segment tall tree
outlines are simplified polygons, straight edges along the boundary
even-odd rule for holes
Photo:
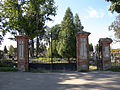
[[[109,30],[112,30],[116,33],[114,33],[116,38],[119,39],[120,39],[120,14],[115,18],[117,19],[113,22],[112,23],[109,27]],[[118,39],[118,41],[119,41],[119,40]]]
[[[100,45],[96,44],[95,49],[96,52],[99,52],[99,46]]]
[[[65,15],[61,24],[61,30],[59,36],[59,41],[57,47],[58,54],[65,58],[69,58],[76,57],[76,43],[75,34],[76,32],[74,23],[73,14],[74,13],[72,13],[70,8],[67,8]]]
[[[78,14],[76,14],[75,17],[75,27],[77,31],[78,32],[82,30],[83,30],[83,26],[82,25]]]
[[[115,12],[120,13],[120,0],[104,0],[110,2],[111,2],[111,5],[109,9],[111,12],[117,11]]]
[[[4,36],[5,34],[5,33],[9,31],[10,32],[15,35],[17,30],[18,32],[23,34],[23,33],[27,35],[32,38],[31,39],[32,45],[31,44],[32,50],[32,54],[34,51],[34,46],[33,39],[37,36],[41,34],[45,34],[42,32],[46,32],[44,30],[45,21],[48,20],[53,20],[49,17],[51,16],[55,16],[56,14],[56,8],[54,1],[55,0],[20,0],[22,1],[16,0],[4,0],[4,3],[0,3],[0,19],[2,23],[2,27],[1,29],[3,33]],[[32,55],[34,55],[33,53]]]
[[[6,53],[7,55],[8,51],[6,45],[5,47],[4,45],[4,53]]]
[[[61,28],[60,24],[58,24],[54,26],[50,29],[51,30],[48,32],[52,32],[52,53],[53,57],[58,57],[59,56],[57,50],[57,46],[59,38],[59,33]],[[51,57],[51,44],[50,44],[47,52],[47,56]]]
[[[22,1],[16,0],[4,0],[4,3],[1,2],[0,5],[1,8],[0,9],[1,10],[0,15],[1,20],[2,24],[2,28],[1,29],[3,32],[3,34],[8,31],[14,33],[14,31],[24,32],[27,35],[31,37],[35,37],[35,36],[39,35],[42,30],[46,20],[53,20],[49,17],[52,15],[56,15],[56,7],[54,5],[54,0],[20,0]]]
[[[91,42],[89,45],[89,51],[92,52],[93,52],[93,46]]]

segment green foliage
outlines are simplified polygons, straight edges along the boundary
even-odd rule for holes
[[[59,39],[59,34],[61,27],[61,26],[62,25],[58,24],[56,25],[51,28],[52,34],[52,40],[56,40],[55,41]]]
[[[58,45],[58,41],[52,40],[52,56],[55,57],[59,57],[59,55],[57,51],[57,47],[56,46]],[[47,51],[47,54],[46,52],[47,57],[51,57],[51,43]]]
[[[8,51],[5,45],[4,47],[4,53],[7,53]]]
[[[96,52],[100,51],[99,50],[99,46],[100,45],[96,44],[95,49]]]
[[[4,57],[3,52],[4,51],[0,50],[0,59],[2,59]]]
[[[119,15],[115,18],[117,19],[113,22],[112,23],[109,27],[109,30],[112,30],[116,33],[114,33],[117,39],[120,39],[120,15]]]
[[[61,24],[61,30],[59,34],[59,41],[57,45],[57,50],[59,55],[65,58],[66,58],[76,57],[76,40],[75,35],[77,31],[76,31],[74,23],[73,14],[70,9],[69,7],[66,11],[65,15]]]
[[[0,17],[0,19],[2,23],[2,29],[1,29],[3,33],[4,36],[6,32],[11,32],[12,34],[16,34],[16,30],[21,33],[24,33],[32,38],[34,38],[34,37],[39,35],[39,34],[44,32],[44,27],[46,19],[47,20],[51,20],[50,16],[52,15],[56,15],[56,7],[54,5],[54,0],[24,0],[20,1],[16,0],[4,0],[4,3],[0,3],[0,8],[1,6],[0,11],[1,11],[0,14],[1,19]]]
[[[89,45],[89,51],[92,52],[93,52],[93,47],[92,43],[90,44]]]
[[[4,3],[1,2],[0,5],[1,8],[0,9],[1,13],[0,11],[0,15],[2,24],[2,29],[1,29],[4,36],[5,34],[5,33],[9,31],[10,32],[13,34],[13,32],[14,34],[16,30],[20,31],[23,26],[22,27],[23,23],[22,25],[21,22],[24,23],[23,18],[22,16],[21,18],[21,16],[23,12],[23,11],[20,7],[25,3],[23,2],[20,4],[19,5],[17,0],[4,0]]]
[[[111,5],[109,9],[111,12],[117,11],[115,12],[120,13],[120,0],[107,0],[105,1],[111,2]]]
[[[14,47],[11,45],[10,44],[9,50],[9,54],[13,55],[14,53]]]
[[[78,32],[82,30],[83,28],[83,27],[79,18],[79,15],[77,13],[75,16],[75,27],[77,31]]]
[[[0,67],[0,72],[8,72],[9,71],[13,72],[17,72],[18,70],[19,69],[8,67]]]
[[[9,67],[10,65],[5,62],[1,61],[0,62],[0,67]]]
[[[48,33],[51,32],[52,32],[52,53],[53,57],[58,57],[59,56],[57,51],[57,47],[58,41],[60,37],[59,38],[59,33],[61,28],[60,24],[56,24],[58,25],[53,26]],[[51,57],[51,43],[50,45],[47,52],[47,56],[50,57]]]
[[[10,67],[17,66],[15,64],[9,61],[5,60],[0,60],[0,67]]]
[[[120,72],[120,67],[118,66],[114,67],[113,67],[107,70],[109,70],[115,72]]]

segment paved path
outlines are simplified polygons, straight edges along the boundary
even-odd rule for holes
[[[94,72],[89,72],[85,73],[81,72],[75,73],[37,73],[19,72],[0,72],[0,90],[120,90],[120,72],[116,72],[102,71],[96,71]]]

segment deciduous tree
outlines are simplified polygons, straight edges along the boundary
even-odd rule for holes
[[[115,12],[120,13],[120,0],[104,0],[110,2],[111,2],[111,5],[109,9],[111,12],[117,11]]]
[[[113,30],[115,33],[114,34],[117,39],[120,39],[120,15],[119,15],[115,18],[117,19],[113,22],[112,23],[109,27],[109,30]]]
[[[6,32],[10,32],[15,35],[17,31],[22,34],[24,33],[24,34],[29,36],[30,38],[31,36],[32,52],[32,57],[34,54],[34,49],[33,45],[34,47],[33,39],[41,34],[41,36],[43,35],[45,31],[44,32],[45,21],[48,20],[53,20],[49,17],[51,16],[55,16],[56,14],[56,8],[54,1],[55,0],[20,0],[22,1],[18,0],[1,0],[4,1],[0,3],[0,21],[2,24],[1,30],[2,30],[4,36]]]

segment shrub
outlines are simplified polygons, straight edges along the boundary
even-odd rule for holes
[[[107,69],[114,72],[120,72],[120,67],[112,67],[111,69]]]
[[[3,72],[8,72],[9,71],[15,72],[19,71],[15,68],[7,67],[0,67],[0,71]]]

